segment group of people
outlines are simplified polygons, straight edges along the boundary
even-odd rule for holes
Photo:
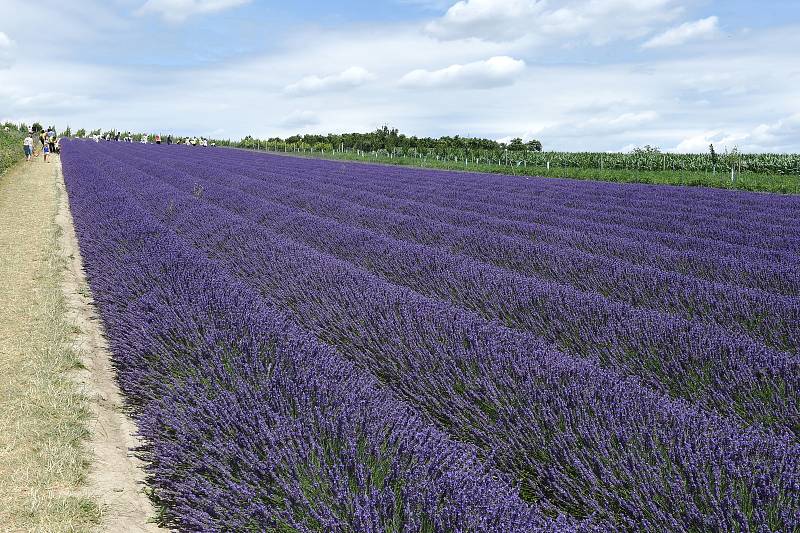
[[[146,134],[142,134],[139,143],[144,144],[151,142],[159,145],[164,144],[168,145],[175,144],[184,144],[188,146],[201,146],[206,147],[215,145],[214,141],[210,143],[208,139],[201,137],[188,137],[183,140],[175,139],[169,134],[165,139],[159,134],[152,136]],[[92,139],[98,142],[101,140],[109,141],[134,143],[134,139],[131,135],[121,136],[121,133],[107,133],[104,135],[93,135]]]
[[[195,146],[199,146],[208,147],[209,143],[208,139],[200,137],[201,138],[192,137],[185,140],[185,145]],[[210,146],[215,146],[215,143],[211,142]]]
[[[43,155],[44,161],[49,163],[49,159],[50,154],[59,152],[59,144],[55,130],[52,126],[46,130],[39,132],[38,139],[41,146],[41,152]],[[183,139],[173,139],[172,135],[168,135],[163,141],[166,145],[177,144],[184,144],[188,146],[215,146],[215,143],[203,137],[191,137]],[[35,135],[33,130],[29,129],[27,134],[23,142],[23,147],[27,162],[40,155],[35,146]],[[94,134],[89,137],[96,142],[103,140],[107,141],[126,142],[134,143],[134,138],[130,135],[123,136],[119,133],[107,133],[103,135]],[[147,145],[151,137],[154,144],[162,144],[162,139],[161,135],[148,136],[147,134],[142,134],[139,142]]]
[[[50,154],[59,152],[59,145],[56,134],[55,129],[51,127],[47,131],[41,130],[38,135],[44,162],[49,163],[48,158]],[[35,150],[34,141],[34,131],[30,128],[27,134],[23,141],[23,147],[27,162],[31,162],[32,158],[39,155]]]

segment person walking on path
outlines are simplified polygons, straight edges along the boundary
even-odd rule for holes
[[[33,154],[33,139],[30,133],[25,138],[23,142],[24,153],[26,157],[26,161],[30,162]]]
[[[50,128],[48,131],[47,136],[47,141],[49,145],[49,149],[50,153],[54,153],[55,151],[56,133],[54,128]]]
[[[44,161],[45,163],[49,163],[48,158],[49,153],[50,155],[50,145],[49,143],[45,143],[42,148],[42,152],[44,157]]]

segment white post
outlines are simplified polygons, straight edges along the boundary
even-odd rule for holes
[[[548,173],[550,169],[550,162],[549,160],[546,162],[546,166]]]

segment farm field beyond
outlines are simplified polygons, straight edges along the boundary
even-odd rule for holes
[[[217,148],[64,140],[60,158],[86,274],[107,333],[120,385],[147,445],[140,451],[163,526],[200,531],[797,531],[800,527],[800,292],[800,197],[719,190],[451,172],[291,157]]]

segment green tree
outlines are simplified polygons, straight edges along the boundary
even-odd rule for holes
[[[534,139],[525,144],[526,145],[528,150],[530,151],[537,152],[541,152],[542,150],[542,143],[538,140]]]
[[[718,160],[718,156],[714,148],[713,143],[711,143],[709,147],[710,154],[712,165],[712,173],[716,175],[716,165]]]
[[[524,145],[521,138],[513,138],[510,142],[508,146],[508,150],[513,151],[523,151],[525,148],[525,143]]]

